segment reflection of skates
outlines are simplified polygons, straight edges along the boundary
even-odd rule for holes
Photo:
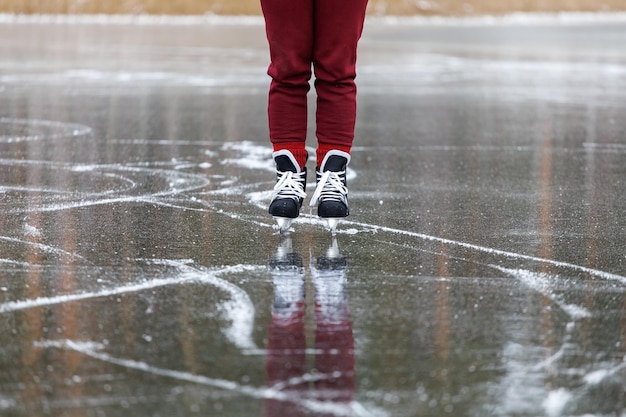
[[[318,275],[327,276],[333,276],[345,280],[346,276],[347,258],[340,254],[338,245],[337,238],[333,236],[331,243],[324,256],[317,257],[317,263],[315,269]]]
[[[344,403],[351,402],[354,391],[354,341],[348,304],[344,289],[347,279],[347,259],[339,253],[337,239],[333,237],[332,243],[324,256],[318,257],[312,271],[313,282],[316,292],[316,330],[315,335],[316,347],[315,368],[323,377],[316,382],[316,393],[320,400]]]
[[[313,280],[316,292],[316,308],[318,315],[318,319],[322,318],[324,322],[344,322],[349,320],[349,316],[348,307],[344,292],[344,288],[347,280],[347,259],[340,254],[336,237],[332,237],[332,242],[325,255],[319,256],[316,260],[316,265],[312,266]]]
[[[275,254],[269,260],[270,270],[274,285],[275,297],[272,312],[280,317],[287,318],[295,314],[299,314],[304,315],[304,271],[302,258],[299,254],[292,251],[292,242],[290,236],[284,236]]]
[[[283,236],[280,244],[276,252],[269,260],[270,272],[274,286],[274,300],[271,311],[272,315],[268,333],[266,370],[268,386],[272,389],[290,393],[290,397],[297,398],[309,387],[305,379],[306,371],[306,335],[304,322],[305,312],[304,271],[302,257],[292,250],[292,244],[290,236]],[[303,411],[296,402],[267,399],[266,404],[266,415],[270,417],[303,416]]]
[[[344,287],[346,280],[346,258],[340,255],[336,239],[332,243],[326,254],[317,258],[316,265],[311,265],[313,281],[316,291],[316,304],[315,313],[316,321],[314,359],[315,369],[307,372],[305,325],[304,279],[305,275],[301,257],[292,250],[291,238],[284,235],[276,252],[270,259],[270,272],[274,285],[275,296],[272,308],[272,320],[269,327],[266,365],[268,385],[271,389],[289,394],[289,400],[268,398],[266,404],[266,417],[302,417],[309,414],[298,402],[308,400],[346,404],[352,401],[354,394],[354,341]]]

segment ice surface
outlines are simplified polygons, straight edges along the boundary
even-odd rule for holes
[[[550,13],[526,13],[521,12],[495,16],[445,17],[437,16],[411,16],[407,17],[393,16],[377,16],[368,18],[374,22],[390,25],[406,24],[413,25],[455,26],[470,25],[474,26],[497,25],[546,25],[597,24],[602,22],[619,23],[626,23],[626,13],[620,12],[572,12]],[[8,14],[0,14],[0,23],[21,24],[59,24],[142,25],[250,25],[263,25],[263,18],[259,16],[233,16],[213,15],[191,16],[145,15],[68,15]]]
[[[549,397],[544,401],[544,406],[546,413],[549,417],[561,416],[564,408],[567,403],[572,397],[572,393],[571,393],[564,389],[558,389],[558,390],[550,392]]]
[[[609,416],[623,411],[625,267],[626,146],[623,142],[626,81],[624,14],[563,14],[451,19],[369,19],[361,45],[359,72],[359,121],[349,174],[351,216],[340,223],[334,241],[321,220],[304,212],[293,224],[288,252],[303,261],[297,277],[281,281],[272,271],[270,259],[284,247],[266,208],[275,179],[266,129],[267,48],[260,18],[111,16],[0,16],[0,210],[0,310],[3,339],[0,410],[8,415],[188,415],[255,416],[260,415],[457,416]],[[314,155],[314,124],[307,149]]]

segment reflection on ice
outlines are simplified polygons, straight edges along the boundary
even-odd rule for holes
[[[0,144],[7,143],[15,143],[39,140],[51,140],[61,138],[83,137],[93,134],[91,127],[83,125],[49,120],[12,118],[0,117]]]
[[[624,33],[619,23],[523,27],[494,23],[379,22],[367,27],[362,44],[360,111],[351,187],[355,211],[342,225],[334,242],[317,217],[302,213],[290,238],[278,244],[266,209],[272,184],[271,149],[266,137],[266,46],[261,25],[202,24],[172,28],[128,25],[42,24],[32,21],[0,24],[6,48],[0,79],[0,310],[3,339],[0,407],[1,413],[19,416],[50,414],[257,416],[264,406],[268,414],[407,417],[439,415],[478,416],[618,416],[624,408],[625,353],[624,198]]]
[[[574,12],[544,13],[534,13],[519,12],[502,15],[471,16],[461,17],[437,16],[374,16],[369,18],[372,23],[384,24],[390,26],[399,25],[454,26],[477,26],[500,25],[509,26],[570,25],[606,23],[621,23],[626,22],[626,13],[616,12]],[[13,14],[2,13],[0,17],[0,23],[7,24],[52,24],[109,25],[172,25],[176,26],[195,25],[248,25],[263,26],[263,17],[245,15],[233,16],[214,14],[184,16],[180,15],[118,14],[111,15],[101,14]]]
[[[356,412],[343,411],[343,405],[352,404],[355,388],[354,377],[354,341],[350,316],[344,289],[346,281],[346,258],[340,255],[335,237],[326,254],[318,257],[316,264],[311,266],[311,274],[315,291],[315,347],[311,350],[307,349],[305,325],[306,306],[305,295],[305,272],[301,255],[292,251],[291,236],[282,236],[277,252],[270,258],[270,270],[274,286],[274,301],[272,309],[272,318],[268,333],[267,364],[268,383],[270,387],[289,394],[296,399],[292,403],[270,400],[266,402],[267,416],[301,416],[308,415],[301,402],[313,400],[340,406],[328,408],[328,415],[357,415]],[[314,352],[314,367],[307,372],[307,352]]]
[[[503,272],[514,277],[533,290],[538,292],[549,298],[573,320],[578,320],[591,317],[591,313],[583,307],[579,305],[569,303],[563,299],[562,295],[555,293],[554,289],[561,280],[557,277],[541,273],[534,273],[530,271],[522,270],[513,270],[499,267],[495,267]]]
[[[0,314],[36,308],[44,306],[48,307],[57,305],[135,293],[141,293],[163,287],[198,283],[211,286],[228,294],[230,298],[222,301],[216,309],[223,314],[225,319],[228,323],[221,329],[225,337],[241,350],[255,349],[256,345],[252,339],[252,332],[255,314],[255,309],[247,294],[240,288],[221,278],[220,275],[243,269],[254,269],[254,267],[239,265],[235,267],[227,267],[214,270],[193,267],[188,265],[189,261],[155,260],[144,261],[151,265],[160,265],[165,268],[170,267],[174,268],[175,274],[171,277],[162,277],[151,279],[141,279],[137,277],[138,282],[125,285],[119,285],[112,288],[104,288],[98,291],[88,292],[82,292],[25,300],[11,301],[0,304]],[[135,260],[138,264],[142,260]]]

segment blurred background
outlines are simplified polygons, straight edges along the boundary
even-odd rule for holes
[[[109,13],[122,14],[166,14],[187,15],[204,14],[251,15],[260,14],[259,0],[0,0],[0,12],[33,14],[42,13],[66,13],[89,14]],[[451,15],[455,16],[489,14],[501,14],[515,12],[540,12],[575,11],[596,12],[621,11],[626,10],[626,0],[473,0],[469,1],[447,0],[370,0],[369,11],[370,15]]]

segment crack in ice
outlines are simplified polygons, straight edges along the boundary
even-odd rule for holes
[[[272,387],[260,388],[228,380],[200,375],[182,371],[157,367],[141,361],[115,357],[107,353],[102,352],[104,345],[89,341],[57,340],[49,340],[45,341],[35,342],[35,347],[44,348],[54,348],[74,351],[95,359],[125,368],[186,382],[208,386],[248,396],[253,398],[292,403],[310,411],[341,417],[386,417],[387,413],[379,409],[368,410],[356,401],[345,403],[328,402],[294,395],[293,391],[285,392]]]
[[[219,277],[221,274],[241,272],[252,270],[259,267],[246,265],[237,265],[214,270],[195,268],[188,266],[186,261],[154,260],[151,262],[175,267],[179,270],[175,277],[153,279],[142,282],[105,289],[99,291],[68,294],[24,300],[12,301],[0,304],[0,314],[40,307],[57,305],[66,303],[140,292],[161,287],[184,284],[193,282],[211,285],[227,293],[231,299],[221,301],[219,308],[231,325],[221,328],[222,332],[227,339],[241,350],[258,349],[252,338],[255,314],[255,307],[246,292],[237,286]]]

